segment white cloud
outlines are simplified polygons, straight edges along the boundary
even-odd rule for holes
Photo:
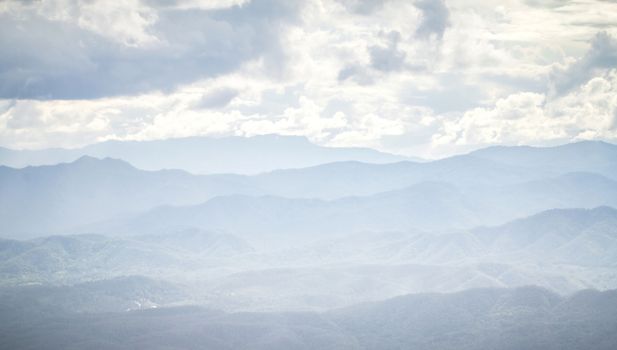
[[[130,2],[43,1],[35,9],[24,3],[0,3],[0,16],[8,16],[22,26],[0,28],[0,43],[22,42],[0,58],[0,93],[8,99],[0,102],[0,145],[31,148],[58,146],[72,147],[107,139],[151,139],[198,135],[253,135],[271,133],[303,135],[320,144],[336,146],[367,146],[393,152],[439,157],[491,144],[540,144],[590,138],[616,141],[615,78],[616,63],[612,60],[616,27],[607,20],[607,14],[617,13],[617,4],[587,0],[561,4],[515,0],[492,2],[476,0],[446,0],[443,7],[426,7],[427,2],[343,0],[339,1],[307,0],[297,8],[272,0],[199,2],[186,0],[169,3],[152,0]],[[550,84],[568,86],[557,94]],[[53,92],[74,99],[58,101]],[[32,19],[42,15],[46,21]]]
[[[562,97],[546,101],[546,95],[526,92],[513,94],[497,101],[495,105],[489,108],[478,108],[465,112],[461,117],[443,121],[442,130],[433,137],[434,149],[436,153],[446,153],[454,148],[469,149],[482,145],[500,144],[515,145],[544,145],[557,142],[568,142],[574,140],[600,139],[605,140],[617,140],[617,70],[612,70],[603,77],[595,77],[583,85]]]
[[[131,0],[129,1],[109,1],[105,2],[97,1],[91,1],[80,3],[79,7],[80,13],[77,22],[80,27],[87,29],[112,40],[118,40],[123,44],[129,46],[145,46],[158,44],[159,40],[151,31],[151,27],[158,19],[157,13],[153,9],[143,5],[137,0]]]

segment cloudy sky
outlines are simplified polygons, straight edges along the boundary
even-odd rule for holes
[[[107,139],[144,140],[200,135],[217,136],[235,135],[248,136],[273,133],[305,136],[317,144],[332,146],[365,146],[396,153],[436,158],[494,144],[550,145],[586,139],[617,141],[617,2],[602,0],[419,0],[415,1],[327,0],[290,1],[286,0],[189,0],[95,1],[91,0],[25,1],[3,1],[0,5],[0,146],[19,148],[76,147]]]

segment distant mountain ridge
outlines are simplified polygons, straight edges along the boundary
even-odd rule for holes
[[[181,170],[164,170],[155,172],[141,171],[124,161],[107,158],[102,160],[85,156],[71,163],[15,169],[6,167],[0,167],[0,219],[6,223],[3,231],[4,237],[20,235],[27,237],[49,233],[61,233],[63,229],[79,224],[84,224],[110,217],[146,210],[154,205],[202,203],[205,199],[220,195],[239,192],[259,194],[263,192],[253,192],[254,187],[247,188],[244,177],[236,175],[227,175],[195,176]]]
[[[271,241],[280,242],[330,237],[365,231],[407,231],[416,229],[440,232],[453,230],[468,229],[481,225],[494,225],[554,208],[591,208],[603,205],[617,207],[617,182],[598,175],[584,174],[568,174],[555,178],[507,186],[460,188],[444,182],[423,182],[398,190],[389,191],[367,196],[353,196],[330,200],[268,196],[233,195],[216,197],[198,205],[180,206],[162,206],[143,213],[105,222],[96,223],[77,229],[106,234],[145,234],[169,226],[191,226],[208,230],[217,229],[228,231],[255,242],[260,241],[266,245]]]
[[[617,157],[617,145],[601,141],[582,141],[551,147],[511,146],[495,146],[477,150],[469,154],[484,159],[491,159],[506,164],[518,166],[540,168],[553,169],[557,168],[561,171],[575,172],[578,171],[589,171],[591,167],[596,169],[595,171],[604,174],[604,171],[615,171],[615,160]],[[604,169],[600,168],[604,164]]]
[[[279,169],[307,167],[325,163],[354,160],[370,163],[386,163],[411,159],[406,157],[382,152],[367,148],[339,148],[318,146],[310,142],[307,138],[298,136],[265,135],[250,137],[194,137],[149,141],[108,141],[74,149],[16,150],[0,147],[0,164],[16,168],[37,165],[50,165],[73,161],[84,156],[103,158],[108,157],[125,160],[141,170],[181,169],[194,174],[217,174],[221,173],[246,174],[255,174]]]
[[[496,224],[551,208],[617,206],[617,172],[607,171],[617,166],[617,153],[613,155],[614,145],[599,143],[580,143],[550,149],[550,157],[535,165],[525,160],[482,156],[473,154],[420,163],[406,161],[384,164],[371,164],[352,161],[329,163],[307,168],[278,170],[253,176],[227,174],[211,175],[195,175],[179,170],[142,171],[123,161],[109,158],[101,159],[85,156],[71,163],[17,169],[0,166],[0,219],[3,223],[2,237],[31,237],[72,231],[85,225],[134,216],[161,206],[181,206],[200,205],[216,197],[233,196],[208,203],[209,208],[226,208],[212,223],[225,219],[237,222],[231,215],[232,205],[251,204],[244,221],[248,223],[254,215],[261,213],[279,221],[279,226],[300,222],[276,212],[275,198],[286,212],[296,207],[298,214],[309,204],[313,213],[336,216],[322,221],[306,218],[305,222],[359,227],[364,224],[371,230],[399,230],[413,227],[422,229],[465,228],[485,224]],[[546,149],[522,148],[525,154],[546,153]],[[564,156],[555,155],[562,148],[566,149]],[[259,225],[247,225],[251,229],[260,229]],[[499,152],[499,147],[488,153]],[[555,161],[561,157],[568,161]]]
[[[367,148],[350,147],[346,148],[326,147],[315,145],[302,136],[286,136],[273,134],[250,137],[192,137],[162,140],[144,141],[107,141],[73,149],[56,148],[37,150],[16,150],[0,147],[0,164],[15,168],[71,162],[85,155],[98,158],[112,158],[125,160],[141,170],[181,169],[196,174],[209,174],[230,173],[251,175],[281,169],[293,169],[310,167],[335,162],[356,161],[366,163],[380,164],[404,161],[426,161],[421,159],[386,153]],[[474,151],[466,155],[486,160],[492,160],[507,165],[522,167],[532,167],[546,171],[591,171],[588,166],[592,165],[595,171],[608,177],[617,172],[617,166],[614,161],[617,156],[617,145],[601,141],[582,141],[551,147],[511,146],[493,146]]]

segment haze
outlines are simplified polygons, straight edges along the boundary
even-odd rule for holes
[[[509,0],[500,2],[467,0],[369,1],[363,0],[305,1],[250,0],[10,1],[0,3],[0,349],[616,349],[617,345],[617,27],[617,3],[610,1]]]

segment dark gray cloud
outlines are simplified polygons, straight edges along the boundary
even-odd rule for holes
[[[445,31],[450,24],[449,20],[450,16],[450,12],[445,3],[445,0],[419,0],[413,5],[422,12],[422,19],[415,33],[416,37],[425,39],[433,36],[439,39],[441,39]],[[343,4],[348,11],[355,14],[366,15],[371,15],[383,8],[390,0],[336,0],[340,3]]]
[[[349,64],[339,71],[338,78],[339,82],[351,79],[362,85],[375,83],[374,72],[386,73],[391,72],[396,72],[404,70],[423,71],[427,69],[425,63],[414,63],[407,62],[407,54],[398,47],[402,37],[400,32],[394,31],[387,34],[387,45],[374,45],[366,47],[370,57],[370,64],[366,67],[356,64]],[[441,40],[445,31],[450,24],[449,20],[450,12],[443,0],[420,0],[414,4],[422,13],[422,19],[411,39],[420,39],[425,40],[433,38]],[[341,0],[351,12],[358,12],[357,7],[362,8],[371,13],[382,7],[385,1],[368,2],[371,6],[364,7],[364,1]]]
[[[436,37],[437,39],[441,39],[446,29],[449,25],[449,21],[450,13],[446,5],[444,0],[421,0],[416,3],[417,8],[422,11],[422,20],[415,33],[418,38],[425,38]]]
[[[572,1],[566,0],[525,0],[524,2],[528,5],[533,7],[552,8],[556,8],[564,6],[569,4]]]
[[[338,2],[344,5],[348,11],[356,14],[365,15],[370,15],[381,9],[388,0],[338,0]]]
[[[142,0],[142,2],[149,6],[160,8],[173,8],[177,7],[182,4],[182,1],[178,0]]]
[[[348,80],[352,80],[358,84],[363,85],[370,85],[375,83],[374,77],[372,76],[367,68],[361,65],[356,64],[352,64],[346,66],[339,71],[337,79],[341,82]]]
[[[617,40],[606,32],[598,32],[591,41],[591,47],[584,56],[569,66],[565,69],[557,69],[553,70],[550,76],[550,90],[553,95],[562,95],[579,86],[608,69],[617,68]]]
[[[388,46],[372,46],[368,48],[370,56],[372,68],[383,72],[398,71],[404,68],[406,55],[404,51],[400,50],[398,46],[401,36],[399,32],[393,31],[388,34]]]
[[[140,93],[154,90],[169,91],[182,84],[232,71],[248,60],[262,58],[270,75],[279,74],[284,64],[285,56],[279,36],[285,25],[292,23],[297,19],[298,3],[279,0],[255,0],[250,3],[225,9],[209,10],[180,10],[172,8],[159,8],[157,13],[158,19],[148,31],[159,39],[161,44],[148,47],[137,47],[127,46],[86,30],[68,22],[54,21],[32,13],[27,16],[12,17],[9,13],[0,15],[0,46],[7,48],[0,57],[0,98],[63,99],[92,98]]]
[[[239,92],[237,90],[229,88],[225,88],[216,90],[204,96],[198,103],[195,107],[200,108],[208,109],[212,109],[221,108],[227,106],[231,101],[231,100],[237,96]]]
[[[399,32],[393,31],[386,34],[382,33],[386,37],[387,41],[386,45],[373,45],[366,48],[370,57],[370,61],[369,65],[350,64],[341,69],[338,74],[338,81],[341,82],[350,79],[361,85],[369,85],[375,83],[374,72],[384,73],[400,71],[409,68],[406,64],[406,54],[403,50],[399,49],[399,44],[401,37]]]

